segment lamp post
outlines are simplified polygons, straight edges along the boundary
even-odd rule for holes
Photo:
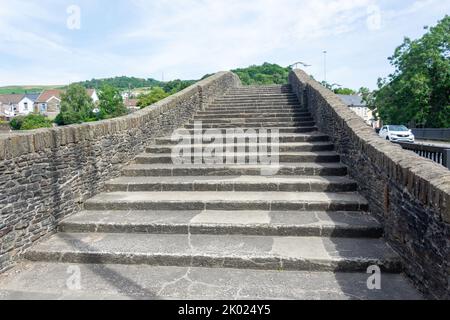
[[[297,62],[289,66],[289,68],[297,68],[299,64],[305,67],[310,67],[312,66],[303,62]]]
[[[327,50],[323,51],[324,57],[324,80],[326,84],[327,81],[327,51],[325,51]]]

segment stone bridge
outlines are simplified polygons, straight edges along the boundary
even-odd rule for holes
[[[441,166],[381,139],[333,94],[299,69],[290,74],[288,86],[243,87],[234,73],[222,72],[132,115],[100,122],[4,135],[0,137],[0,298],[119,298],[230,298],[353,299],[449,299],[450,172]],[[202,158],[206,141],[233,130],[233,139],[222,144],[225,157],[232,154],[232,163]],[[180,127],[177,137],[189,141],[182,151],[194,151],[185,163],[174,163],[174,150],[178,147],[170,135]],[[266,148],[276,151],[276,162],[263,162],[257,153]],[[371,284],[368,272],[381,272],[381,290],[376,280]],[[214,129],[202,136],[205,129]]]

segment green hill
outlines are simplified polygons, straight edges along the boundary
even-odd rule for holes
[[[288,79],[289,73],[291,69],[282,67],[276,64],[265,63],[260,66],[253,65],[247,68],[243,68],[231,70],[239,76],[241,80],[244,85],[257,85],[284,84],[288,84]]]
[[[10,86],[0,87],[0,94],[16,94],[35,93],[39,93],[43,91],[43,90],[56,89],[60,89],[65,87],[63,86],[49,86],[38,85],[34,86]]]

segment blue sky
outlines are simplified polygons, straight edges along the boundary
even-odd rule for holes
[[[450,12],[450,0],[203,0],[0,0],[0,85],[62,84],[89,79],[123,75],[161,79],[163,74],[165,79],[196,79],[208,73],[267,62],[271,62],[286,66],[299,60],[313,65],[305,70],[321,81],[324,77],[324,57],[322,51],[327,50],[327,78],[329,82],[355,88],[363,86],[375,88],[378,77],[389,75],[392,70],[387,59],[406,36],[416,38],[424,34],[423,25],[433,25]],[[73,5],[80,9],[79,21],[75,11],[67,10]]]

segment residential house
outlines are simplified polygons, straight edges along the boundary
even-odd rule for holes
[[[95,104],[97,105],[99,101],[99,98],[96,90],[94,89],[86,89],[87,93],[94,103]]]
[[[54,118],[60,113],[61,105],[61,96],[62,90],[44,90],[39,96],[34,105],[35,107],[35,112],[42,114],[50,118]]]
[[[368,108],[367,104],[364,102],[362,97],[358,95],[338,95],[341,100],[354,112],[360,117],[369,125],[374,128],[379,128],[379,121],[377,121],[374,112]]]
[[[141,109],[137,106],[138,102],[138,99],[130,99],[128,98],[124,100],[124,104],[127,109],[128,109],[130,113],[140,110]]]
[[[22,94],[7,94],[5,95],[0,95],[0,116],[8,120],[17,116],[25,116],[33,112],[33,107],[34,101],[26,95]]]

